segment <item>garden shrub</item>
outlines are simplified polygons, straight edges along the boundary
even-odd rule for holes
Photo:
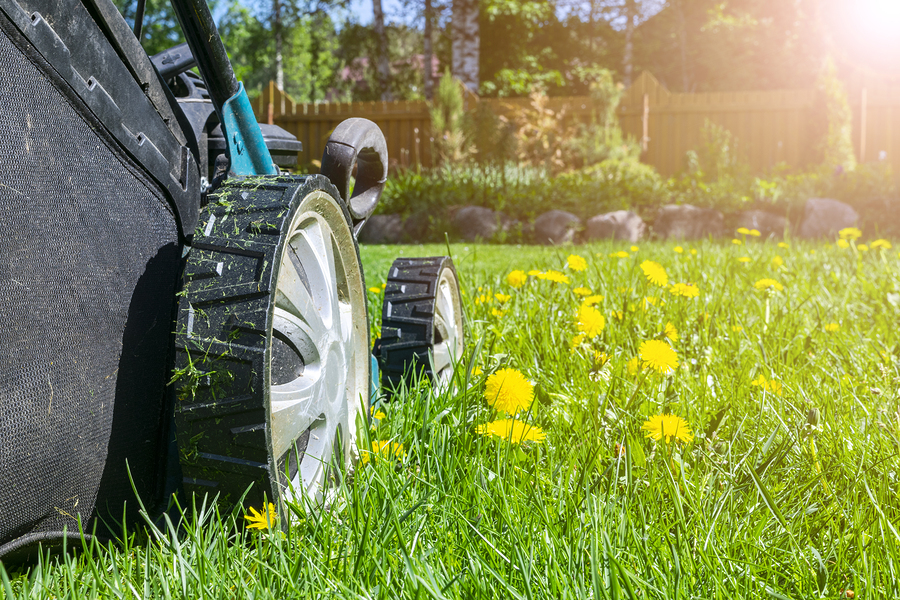
[[[852,140],[852,127],[853,117],[846,91],[837,74],[837,69],[830,56],[825,62],[816,82],[816,90],[813,108],[814,112],[813,124],[818,130],[818,145],[819,161],[825,166],[832,169],[840,168],[851,172],[857,165]]]
[[[434,134],[434,154],[441,164],[461,162],[467,158],[470,150],[470,137],[465,124],[463,86],[460,81],[452,76],[448,69],[440,79],[430,110],[431,123]]]
[[[554,209],[566,210],[586,219],[600,213],[621,209],[633,209],[649,218],[657,206],[668,202],[669,192],[664,182],[652,167],[632,160],[609,159],[597,165],[553,176],[543,169],[511,163],[482,166],[474,165],[450,166],[424,171],[408,170],[398,171],[388,181],[378,209],[381,214],[398,213],[405,218],[422,213],[429,215],[430,233],[424,240],[440,240],[446,227],[445,216],[450,208],[473,204],[499,211],[523,223],[528,223],[541,213]],[[518,237],[511,233],[509,242]]]

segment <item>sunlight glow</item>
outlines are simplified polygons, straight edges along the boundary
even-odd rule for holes
[[[851,3],[852,24],[857,35],[863,38],[869,38],[869,42],[887,40],[900,34],[900,0],[859,0]]]

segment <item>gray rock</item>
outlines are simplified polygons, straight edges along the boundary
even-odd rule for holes
[[[667,205],[660,208],[653,225],[653,229],[656,235],[665,238],[679,238],[688,239],[722,235],[724,228],[724,217],[720,211],[713,209],[704,209],[691,205],[686,204],[682,205]]]
[[[543,244],[561,244],[573,241],[576,235],[581,228],[581,220],[575,215],[566,211],[552,210],[538,216],[535,220],[533,226],[533,236],[536,243]]]
[[[389,214],[387,215],[373,215],[368,219],[358,235],[358,240],[361,243],[376,244],[395,244],[401,242],[402,226],[402,220],[400,216],[396,214]]]
[[[805,203],[803,216],[798,233],[799,237],[806,238],[817,238],[836,234],[839,230],[856,225],[859,215],[852,207],[837,200],[826,198],[810,198]]]
[[[787,225],[787,221],[785,217],[772,213],[760,210],[751,210],[738,213],[735,219],[735,228],[743,227],[747,229],[754,229],[760,232],[762,238],[779,238],[783,237]]]
[[[480,206],[465,206],[456,210],[453,214],[451,220],[454,229],[463,241],[492,240],[500,231],[508,231],[513,223],[511,219],[502,213]]]
[[[405,220],[404,220],[400,237],[403,242],[413,243],[424,242],[429,234],[432,220],[430,212],[425,211],[421,211],[412,214]]]
[[[619,210],[613,212],[597,215],[587,220],[585,231],[583,236],[585,240],[602,239],[609,238],[633,242],[639,241],[645,233],[647,228],[645,223],[635,212]]]

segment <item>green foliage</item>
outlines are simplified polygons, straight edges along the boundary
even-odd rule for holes
[[[499,165],[511,160],[515,157],[516,145],[514,130],[508,119],[496,116],[489,103],[479,102],[476,106],[475,111],[468,114],[468,125],[471,135],[474,153],[473,158],[477,165]]]
[[[530,95],[539,90],[561,90],[565,85],[565,61],[560,60],[556,47],[567,34],[556,16],[553,3],[546,0],[527,0],[523,2],[508,0],[488,0],[481,5],[479,26],[481,42],[480,61],[481,95],[502,97]]]
[[[555,110],[549,107],[549,97],[541,91],[531,92],[529,105],[525,107],[516,107],[511,116],[511,121],[514,125],[518,162],[542,168],[554,173],[562,172],[567,166],[564,160],[563,149],[570,135],[565,121],[565,110]]]
[[[578,76],[588,82],[592,108],[590,123],[576,123],[562,145],[568,168],[579,168],[611,159],[638,162],[640,154],[640,147],[633,139],[626,139],[618,123],[616,111],[624,89],[622,85],[614,81],[612,72],[607,69],[581,69]]]
[[[833,60],[829,57],[823,66],[816,82],[816,93],[814,107],[814,122],[820,131],[818,147],[821,163],[828,167],[853,170],[857,164],[852,141],[852,128],[853,116],[843,84],[839,78]]]
[[[327,13],[321,11],[311,14],[299,14],[283,21],[283,67],[285,91],[297,102],[323,101],[330,90],[340,87],[339,70],[342,64],[337,55],[338,41],[335,25]],[[219,30],[230,56],[236,74],[248,90],[258,90],[276,78],[274,58],[275,52],[274,34],[269,20],[261,20],[240,3],[235,0],[219,25]]]
[[[434,99],[429,110],[436,154],[441,164],[457,163],[466,159],[469,152],[469,132],[465,126],[464,103],[464,86],[446,70],[440,80],[434,95]]]
[[[169,0],[146,0],[142,31],[142,45],[148,55],[153,55],[185,41],[174,11],[171,6]],[[138,0],[114,0],[114,3],[129,25],[133,26],[137,8]],[[217,2],[210,2],[211,8],[215,6]]]
[[[552,209],[566,210],[586,219],[600,213],[621,209],[636,210],[649,218],[656,207],[667,202],[669,193],[663,181],[653,168],[633,160],[609,159],[597,165],[553,176],[549,175],[545,169],[510,163],[501,164],[448,166],[426,171],[400,170],[389,178],[377,210],[381,214],[398,213],[405,217],[420,216],[427,221],[423,239],[437,241],[443,239],[443,232],[449,230],[442,217],[448,208],[465,205],[475,204],[498,210],[526,225],[540,214]]]
[[[354,101],[377,101],[381,99],[382,91],[376,72],[376,61],[368,59],[376,55],[376,37],[372,28],[357,22],[349,22],[342,25],[337,35],[338,41],[337,54],[348,67],[355,81],[353,87],[348,87],[347,92]],[[410,26],[392,23],[384,27],[388,42],[388,58],[391,74],[387,84],[387,90],[395,100],[424,100],[423,74],[419,64],[410,58],[422,52],[423,36],[421,32]],[[441,36],[438,36],[436,51],[443,51],[445,44],[441,44]]]

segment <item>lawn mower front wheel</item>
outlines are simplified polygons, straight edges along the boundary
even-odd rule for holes
[[[180,305],[176,381],[176,427],[186,493],[218,495],[229,507],[245,496],[244,505],[260,507],[266,499],[316,503],[328,497],[342,468],[350,467],[355,457],[356,423],[368,408],[371,369],[364,279],[347,209],[328,179],[315,176],[307,178],[270,178],[227,185],[216,196],[196,233],[186,272],[186,288]]]

